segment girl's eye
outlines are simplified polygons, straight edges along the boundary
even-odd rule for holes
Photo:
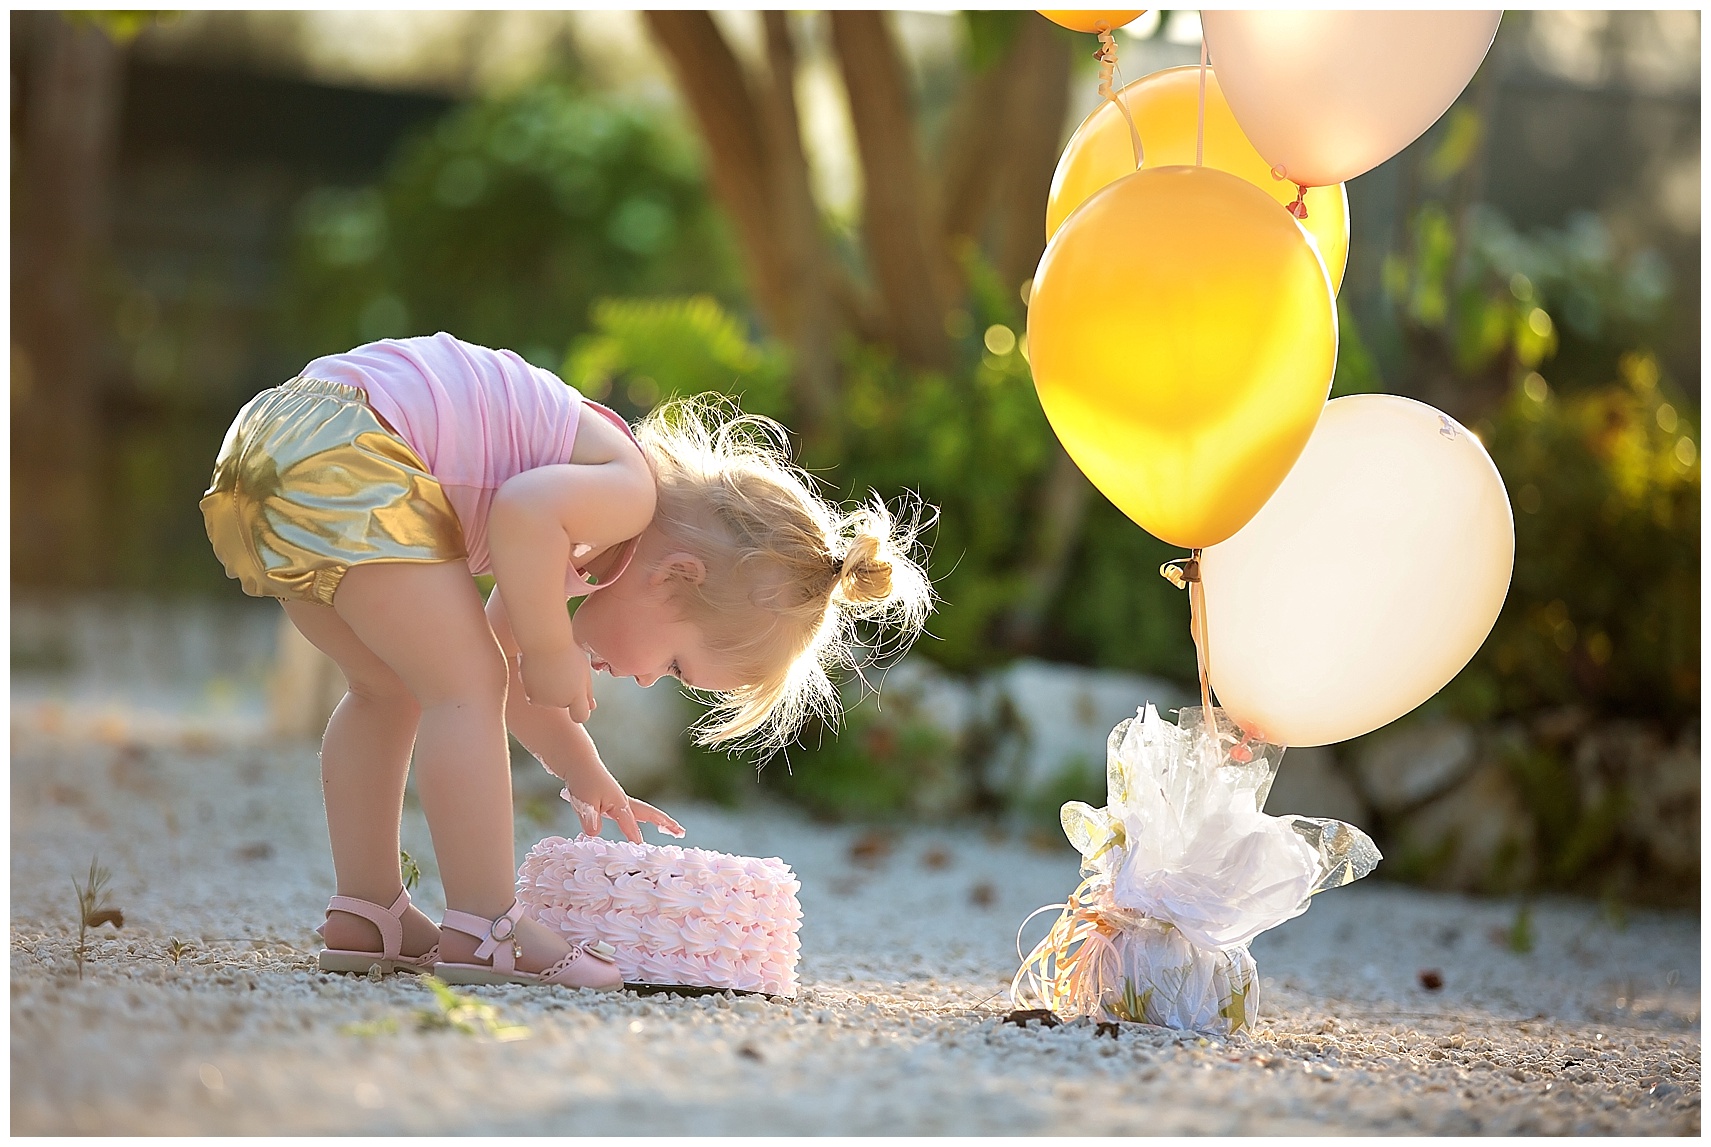
[[[675,659],[670,666],[670,671],[672,675],[680,680],[683,678],[677,661]]]

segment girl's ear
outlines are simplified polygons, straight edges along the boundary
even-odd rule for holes
[[[658,586],[671,579],[680,579],[691,585],[699,585],[705,580],[706,572],[705,565],[699,557],[691,553],[679,551],[666,555],[655,567],[649,577],[649,585]]]

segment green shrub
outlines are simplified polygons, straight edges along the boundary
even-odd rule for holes
[[[619,391],[629,406],[643,412],[665,397],[715,391],[735,396],[747,412],[781,418],[788,405],[789,357],[777,345],[753,342],[742,324],[708,295],[686,298],[640,299],[599,299],[592,308],[593,331],[576,341],[566,358],[561,375],[585,395],[601,400]]]
[[[1673,725],[1697,712],[1699,693],[1699,565],[1700,467],[1692,423],[1682,401],[1669,402],[1660,389],[1656,361],[1641,352],[1621,359],[1622,379],[1607,386],[1559,396],[1538,374],[1529,374],[1497,414],[1478,428],[1508,487],[1515,513],[1517,550],[1515,573],[1507,601],[1492,634],[1451,693],[1473,717],[1526,711],[1574,702],[1601,714],[1654,719]]]
[[[1576,703],[1596,713],[1677,723],[1698,709],[1699,465],[1690,409],[1670,388],[1648,347],[1660,333],[1670,286],[1663,261],[1649,249],[1621,253],[1597,216],[1577,213],[1562,228],[1520,233],[1490,208],[1475,207],[1460,234],[1443,206],[1428,203],[1413,219],[1412,255],[1391,254],[1384,267],[1385,289],[1399,327],[1410,339],[1416,371],[1447,370],[1470,409],[1452,411],[1470,419],[1503,476],[1516,516],[1516,562],[1510,592],[1493,633],[1441,701],[1476,719]]]
[[[586,328],[595,296],[710,291],[731,301],[739,297],[734,261],[721,217],[709,205],[693,141],[656,109],[584,91],[572,80],[559,78],[502,98],[464,105],[403,146],[378,187],[317,189],[300,205],[285,292],[285,335],[305,359],[377,339],[450,331],[471,342],[516,350],[534,363],[556,370],[571,339]]]
[[[759,766],[712,750],[690,748],[688,774],[692,794],[728,805],[762,791],[798,805],[823,818],[882,821],[966,811],[971,792],[964,764],[949,736],[898,706],[880,706],[872,694],[857,700],[853,691],[839,729],[815,722],[800,739],[799,745]]]

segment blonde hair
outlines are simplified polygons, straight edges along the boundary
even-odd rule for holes
[[[770,418],[744,414],[729,397],[705,394],[664,403],[645,418],[635,432],[657,475],[658,497],[654,525],[703,561],[707,574],[697,583],[679,582],[676,597],[712,647],[731,659],[748,681],[730,692],[714,693],[714,707],[695,727],[698,743],[773,751],[787,746],[811,716],[836,721],[842,709],[832,670],[862,668],[855,656],[867,637],[876,656],[902,652],[920,631],[934,600],[925,572],[914,556],[920,533],[932,522],[932,511],[912,497],[894,514],[878,496],[848,511],[819,496],[814,478],[789,461],[787,432]]]

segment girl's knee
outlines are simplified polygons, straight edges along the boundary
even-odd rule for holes
[[[379,672],[356,673],[346,672],[347,691],[350,695],[367,704],[408,714],[413,717],[420,714],[421,706],[416,696],[398,676],[382,668]]]

